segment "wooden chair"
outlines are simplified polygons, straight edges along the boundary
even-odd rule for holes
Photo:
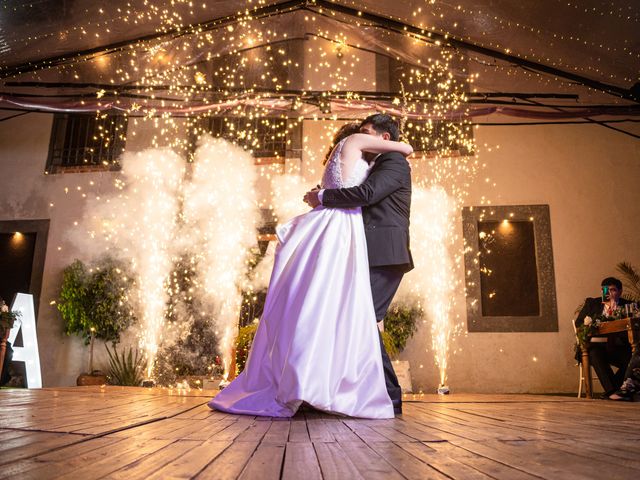
[[[577,398],[582,398],[582,391],[585,386],[585,379],[582,362],[578,359],[577,364],[579,368],[579,386],[578,391]],[[575,324],[575,319],[572,319],[571,323],[573,327],[574,331],[574,335],[576,336],[576,343],[578,343],[577,334],[577,330]],[[593,373],[592,367],[590,365],[588,374],[590,375],[592,380],[598,378]]]

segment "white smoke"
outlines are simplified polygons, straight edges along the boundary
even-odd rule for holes
[[[294,174],[286,174],[272,178],[272,184],[273,206],[277,217],[278,223],[282,224],[294,217],[309,211],[310,207],[303,202],[303,196],[310,188],[309,183],[304,180],[302,176]]]
[[[122,171],[116,183],[117,193],[103,197],[97,196],[88,202],[84,226],[88,229],[92,247],[87,250],[85,238],[72,237],[83,257],[90,260],[102,254],[107,253],[128,263],[132,272],[136,277],[136,291],[131,295],[137,308],[140,320],[139,331],[139,340],[147,358],[147,376],[151,375],[156,354],[162,339],[162,327],[165,315],[165,306],[168,299],[165,282],[172,268],[172,243],[177,230],[176,222],[179,210],[179,196],[183,175],[184,161],[170,149],[150,149],[137,153],[125,153],[121,159]]]
[[[127,262],[136,278],[136,292],[132,292],[140,319],[138,335],[141,346],[147,356],[147,375],[151,375],[159,344],[166,346],[188,332],[189,318],[181,318],[179,328],[169,328],[165,323],[167,301],[172,293],[170,275],[176,261],[188,253],[197,270],[197,281],[191,293],[199,298],[204,310],[214,319],[221,350],[227,367],[230,361],[232,344],[236,334],[241,295],[247,269],[247,252],[256,245],[257,203],[255,188],[256,174],[253,158],[243,150],[222,140],[204,136],[199,143],[190,177],[185,181],[185,160],[169,149],[150,149],[135,153],[127,153],[121,158],[122,171],[116,182],[116,192],[96,197],[88,201],[83,225],[89,234],[91,249],[87,249],[87,237],[74,234],[71,238],[86,261],[107,253]],[[173,316],[179,316],[185,312],[176,311]]]
[[[198,255],[198,273],[203,291],[201,298],[215,320],[225,367],[230,365],[232,345],[237,333],[238,317],[242,299],[241,292],[245,279],[249,249],[256,244],[256,227],[258,220],[257,197],[255,189],[256,175],[253,157],[240,148],[225,141],[205,135],[200,140],[196,153],[192,180],[185,186],[184,223],[181,236]]]

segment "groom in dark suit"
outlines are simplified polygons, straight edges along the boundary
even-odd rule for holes
[[[362,207],[363,219],[367,243],[371,286],[377,322],[382,321],[397,290],[404,274],[414,267],[409,245],[409,226],[411,195],[411,169],[405,157],[397,152],[389,152],[370,159],[374,164],[367,179],[361,185],[349,188],[318,190],[307,192],[304,200],[314,208],[319,204],[333,208],[347,208]],[[375,114],[362,121],[359,132],[376,136],[386,140],[398,141],[400,134],[398,123],[389,115]],[[387,391],[392,401],[395,413],[402,413],[402,393],[391,362],[380,336],[380,344]]]

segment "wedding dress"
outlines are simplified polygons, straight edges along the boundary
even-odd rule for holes
[[[278,417],[292,417],[303,402],[325,412],[364,418],[394,418],[393,406],[386,390],[376,320],[371,293],[366,242],[361,209],[332,209],[320,206],[304,214],[275,229],[279,241],[264,309],[244,371],[208,403],[211,408],[231,413]],[[335,148],[326,166],[322,181],[323,188],[340,188],[358,185],[364,181],[370,168],[366,161],[360,157],[348,179],[342,179],[343,162],[340,158],[344,139]]]

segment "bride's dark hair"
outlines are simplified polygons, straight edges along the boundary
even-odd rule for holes
[[[322,165],[326,164],[333,150],[338,143],[352,134],[359,133],[360,129],[360,123],[354,123],[346,123],[340,128],[334,136],[332,144],[329,148]]]

